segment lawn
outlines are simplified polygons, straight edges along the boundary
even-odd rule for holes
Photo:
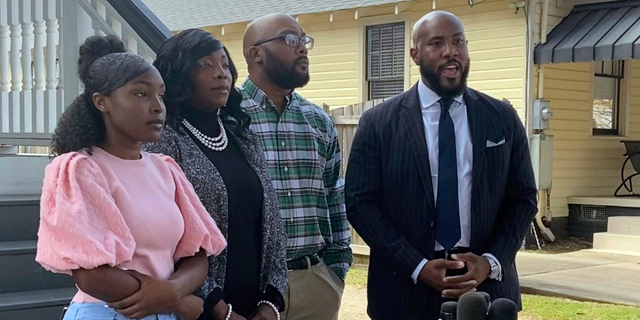
[[[636,307],[624,306],[608,304],[587,302],[581,302],[567,299],[551,297],[531,295],[523,295],[523,310],[520,314],[522,319],[539,320],[640,320],[640,308]]]
[[[583,302],[560,298],[531,295],[523,295],[523,310],[519,315],[519,320],[640,320],[640,308],[627,306],[587,302]],[[368,319],[364,311],[366,308],[366,290],[365,290],[367,278],[366,266],[358,265],[353,267],[349,272],[346,281],[347,289],[343,298],[343,305],[341,311],[341,319]]]

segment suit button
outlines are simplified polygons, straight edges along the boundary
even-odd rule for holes
[[[434,227],[434,221],[431,221],[430,226],[433,227]]]

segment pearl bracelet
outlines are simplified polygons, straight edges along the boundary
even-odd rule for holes
[[[225,320],[229,320],[231,316],[232,312],[232,305],[230,304],[228,304],[228,309],[227,316],[226,314]]]
[[[279,311],[277,307],[272,303],[266,300],[262,300],[257,303],[258,308],[261,304],[265,304],[271,307],[276,315],[277,319],[276,317],[277,320],[281,320]]]

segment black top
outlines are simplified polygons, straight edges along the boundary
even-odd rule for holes
[[[226,275],[223,292],[212,292],[207,302],[215,305],[222,299],[233,305],[233,311],[247,318],[256,308],[258,301],[264,299],[283,305],[282,298],[276,289],[269,287],[266,294],[259,293],[262,239],[263,189],[259,177],[247,161],[235,138],[227,132],[229,142],[227,148],[222,151],[214,151],[205,146],[187,130],[185,129],[207,157],[214,165],[224,181],[228,196],[228,217],[227,262]],[[190,107],[185,115],[186,119],[202,133],[210,137],[216,137],[220,132],[220,128],[216,118],[216,114],[206,113]]]

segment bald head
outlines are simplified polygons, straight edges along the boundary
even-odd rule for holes
[[[461,22],[458,17],[453,14],[449,12],[443,11],[434,11],[425,15],[417,21],[414,25],[412,32],[412,41],[414,46],[416,46],[420,36],[424,34],[427,30],[432,30],[444,24],[452,24],[456,26],[464,33],[464,28]]]
[[[301,28],[297,21],[289,15],[280,13],[276,13],[274,14],[270,14],[256,19],[250,23],[248,25],[243,37],[243,52],[245,56],[247,60],[248,51],[256,42],[274,37],[281,33],[288,27]],[[298,30],[289,30],[293,32]]]
[[[456,16],[448,12],[440,11],[434,11],[422,17],[415,25],[412,33],[413,47],[409,50],[414,63],[420,67],[422,82],[441,97],[454,97],[464,92],[470,64],[466,39],[462,23]]]
[[[310,38],[306,37],[304,30],[294,18],[285,14],[269,14],[255,20],[248,25],[243,37],[243,53],[251,79],[261,88],[268,85],[273,86],[286,90],[291,90],[304,86],[309,80],[307,49]]]

